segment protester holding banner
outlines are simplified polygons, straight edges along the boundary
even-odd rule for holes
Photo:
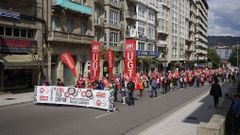
[[[62,82],[60,78],[57,78],[57,86],[64,86],[64,83]]]

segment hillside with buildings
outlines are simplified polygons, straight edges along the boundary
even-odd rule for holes
[[[238,44],[240,44],[240,37],[226,36],[208,36],[208,45],[209,47],[220,46],[229,46],[236,45],[238,41]]]

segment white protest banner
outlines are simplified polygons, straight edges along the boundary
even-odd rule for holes
[[[113,94],[109,91],[86,89],[71,87],[67,87],[49,86],[36,86],[35,89],[35,103],[42,103],[59,104],[68,105],[81,106],[90,107],[108,110],[112,110],[113,108]]]

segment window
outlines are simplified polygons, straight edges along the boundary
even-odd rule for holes
[[[72,33],[73,31],[73,27],[74,25],[73,20],[68,18],[67,21],[67,32]]]
[[[34,30],[30,29],[28,29],[28,38],[34,38]]]
[[[148,19],[153,22],[155,22],[155,16],[154,12],[150,11],[149,10],[149,14]]]
[[[146,11],[144,7],[140,6],[138,8],[138,16],[144,18],[145,18],[145,15]]]
[[[151,39],[155,39],[155,27],[153,26],[148,26],[149,30],[148,28],[148,34],[150,35],[148,35]]]
[[[12,36],[12,28],[10,27],[6,27],[6,36]]]
[[[117,5],[118,4],[118,0],[110,0],[111,3]]]
[[[110,14],[109,18],[110,16],[109,21],[110,25],[117,25],[118,23],[118,12],[113,10],[110,10]]]
[[[0,35],[4,35],[4,27],[2,26],[0,26]]]
[[[148,44],[148,49],[146,50],[150,51],[154,51],[154,44]]]
[[[145,43],[138,43],[139,47],[138,45],[138,50],[143,51],[145,50]]]
[[[18,37],[20,36],[19,28],[14,28],[13,35],[13,36]]]
[[[27,37],[27,33],[26,29],[21,29],[21,37]]]
[[[86,30],[87,24],[83,22],[80,22],[80,34],[85,35],[86,34]]]
[[[52,25],[52,30],[57,30],[57,24],[58,20],[57,17],[53,16],[52,17],[52,21],[51,19],[52,23],[51,21]]]
[[[141,37],[145,35],[144,32],[145,34],[145,26],[144,25],[146,24],[142,23],[139,22],[138,29],[138,36]]]
[[[113,46],[117,46],[118,44],[118,33],[116,32],[110,32],[110,40],[109,38],[110,42],[110,45]]]

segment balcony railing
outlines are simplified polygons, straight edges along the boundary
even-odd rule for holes
[[[84,14],[91,15],[92,15],[92,8],[82,4],[69,0],[53,0],[52,3],[54,6],[60,6],[64,8],[69,9],[73,11],[79,12]]]
[[[50,33],[49,31],[48,40],[51,41],[61,41],[65,42],[78,43],[83,43],[90,44],[93,39],[93,36],[86,35],[82,35],[78,34],[70,33],[58,31],[51,31]]]
[[[120,9],[121,7],[121,5],[119,1],[111,0],[105,0],[105,4],[113,6]],[[113,3],[113,1],[114,1],[114,2]]]
[[[126,18],[133,19],[137,19],[137,13],[133,11],[127,11],[126,14]]]
[[[167,41],[157,41],[156,45],[157,43],[157,46],[162,47],[167,47]]]

